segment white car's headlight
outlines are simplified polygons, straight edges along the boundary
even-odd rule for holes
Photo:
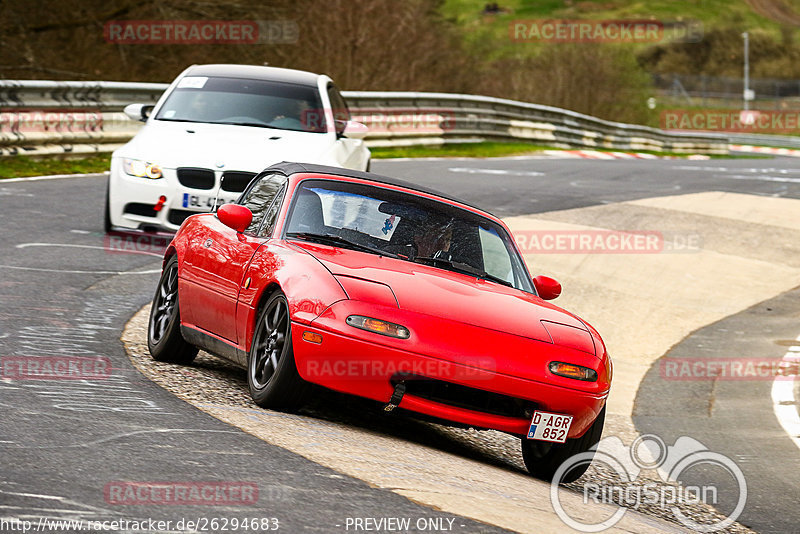
[[[162,171],[160,166],[156,164],[128,158],[122,158],[123,169],[126,174],[133,176],[153,179],[157,179],[163,176]]]

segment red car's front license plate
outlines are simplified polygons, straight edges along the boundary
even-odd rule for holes
[[[573,417],[569,415],[536,411],[533,414],[532,422],[528,434],[526,438],[552,442],[565,443]]]

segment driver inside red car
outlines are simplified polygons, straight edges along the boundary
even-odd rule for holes
[[[416,256],[434,258],[447,260],[451,260],[450,248],[453,235],[453,229],[450,222],[438,223],[431,226],[422,227],[418,227],[413,239],[417,251]]]

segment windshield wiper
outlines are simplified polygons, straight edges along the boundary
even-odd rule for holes
[[[202,121],[189,119],[175,118],[168,118],[158,117],[154,120],[172,122],[179,122],[200,123],[207,123],[207,121]]]
[[[399,255],[392,253],[367,245],[355,242],[334,234],[323,234],[307,232],[288,232],[285,236],[298,238],[310,241],[315,241],[320,243],[337,245],[361,251],[394,258],[401,259]]]
[[[479,277],[483,279],[491,281],[497,283],[513,288],[515,288],[514,284],[509,281],[485,272],[483,272]]]
[[[215,121],[210,124],[218,124],[233,125],[242,126],[257,127],[275,129],[277,129],[265,123],[255,122],[233,122]]]
[[[434,266],[441,266],[453,271],[498,283],[510,287],[516,287],[510,282],[464,263],[451,261],[444,258],[430,257],[415,257],[413,261],[430,264]]]

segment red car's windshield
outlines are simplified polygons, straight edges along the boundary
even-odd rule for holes
[[[490,219],[448,203],[436,201],[386,188],[333,180],[306,180],[299,185],[293,196],[292,205],[285,227],[285,236],[353,248],[366,252],[387,255],[406,260],[484,278],[532,293],[532,285],[506,230]]]

